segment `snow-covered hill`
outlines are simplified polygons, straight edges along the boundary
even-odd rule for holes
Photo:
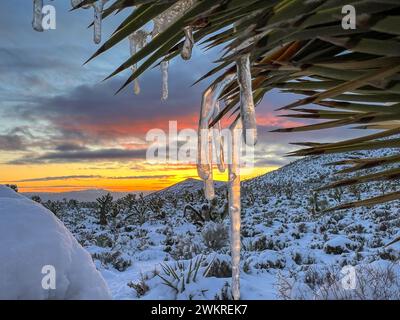
[[[73,236],[55,216],[42,206],[18,194],[6,187],[0,185],[0,300],[5,299],[107,299],[111,297],[105,282],[94,266],[89,254],[79,244]],[[53,281],[50,277],[52,272],[54,276]]]
[[[366,184],[323,192],[314,192],[316,188],[336,179],[333,168],[325,164],[348,157],[360,157],[354,153],[349,155],[333,155],[301,159],[271,173],[243,182],[242,195],[242,227],[241,290],[242,299],[299,299],[304,298],[399,299],[400,267],[398,263],[400,244],[384,247],[390,240],[400,235],[400,201],[395,201],[369,208],[351,209],[322,214],[323,209],[345,202],[389,192],[398,185],[397,181]],[[190,179],[164,190],[145,197],[125,197],[113,203],[107,217],[108,222],[106,226],[99,225],[98,209],[66,201],[58,215],[79,241],[92,255],[97,266],[106,280],[115,299],[230,299],[229,221],[226,197],[226,187],[224,183],[216,184],[217,196],[211,203],[205,200],[201,181]],[[341,279],[352,266],[357,278],[355,290],[345,290]],[[389,154],[394,151],[388,150],[383,152],[370,152],[368,156]]]

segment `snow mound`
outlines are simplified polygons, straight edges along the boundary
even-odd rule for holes
[[[73,236],[55,216],[41,205],[32,201],[4,186],[0,186],[0,299],[110,299],[110,294],[107,286],[101,275],[96,269],[90,255],[76,240]],[[55,289],[43,289],[42,282],[49,274],[44,266],[53,266],[55,271]]]
[[[327,253],[340,254],[344,252],[348,249],[354,246],[354,242],[349,239],[345,236],[341,235],[339,235],[326,242],[324,245],[324,251]]]

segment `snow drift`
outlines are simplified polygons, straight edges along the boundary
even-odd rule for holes
[[[32,201],[4,186],[0,186],[0,299],[109,299],[111,295],[105,282],[101,275],[96,269],[90,255],[76,240],[73,236],[55,216],[41,205]],[[42,274],[42,268],[47,265],[54,266],[55,272],[55,289],[43,289],[42,281],[46,274]]]

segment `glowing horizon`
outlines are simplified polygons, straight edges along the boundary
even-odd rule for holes
[[[120,175],[109,175],[109,169],[103,170],[79,170],[79,175],[67,173],[76,173],[77,170],[65,170],[66,176],[50,175],[45,177],[39,175],[33,176],[31,172],[42,172],[37,170],[30,170],[26,176],[23,169],[16,178],[10,179],[1,179],[0,184],[16,184],[20,192],[39,193],[59,193],[75,191],[92,190],[100,189],[112,192],[152,192],[160,190],[190,178],[198,179],[195,166],[186,165],[176,169],[174,165],[170,165],[170,169],[166,170],[169,166],[165,165],[156,169],[152,165],[146,170],[142,170],[139,175],[132,175],[130,171],[119,170]],[[256,167],[248,169],[244,168],[242,176],[243,181],[269,172],[279,167],[260,168]],[[221,173],[215,171],[215,180],[220,181],[227,181],[227,173]],[[58,165],[45,165],[49,173],[59,173]],[[12,172],[0,166],[1,172]],[[142,173],[147,173],[151,171],[144,179]],[[105,172],[105,176],[101,174]],[[25,177],[20,179],[17,177]]]

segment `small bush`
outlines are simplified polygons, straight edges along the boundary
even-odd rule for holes
[[[145,295],[150,289],[148,285],[146,283],[145,279],[143,275],[141,275],[141,277],[140,281],[136,283],[130,282],[126,285],[129,285],[127,286],[135,290],[136,292],[137,297],[139,298]]]
[[[232,275],[232,271],[231,264],[230,262],[223,259],[215,258],[211,264],[211,265],[207,274],[207,277],[225,278],[233,276]]]
[[[117,251],[113,252],[109,252],[97,253],[93,254],[93,258],[98,260],[105,266],[111,265],[113,267],[117,270],[121,272],[125,271],[126,269],[132,265],[132,263],[130,259],[125,259],[120,251]]]
[[[191,259],[195,256],[201,252],[201,250],[199,246],[193,241],[192,237],[188,236],[184,236],[186,237],[180,237],[174,238],[174,245],[171,245],[169,251],[170,255],[176,260],[178,260],[185,259],[183,260]],[[165,249],[169,248],[168,247],[167,245]],[[167,250],[164,251],[168,252]]]
[[[202,235],[204,243],[207,247],[213,250],[218,250],[226,246],[228,238],[229,238],[228,231],[227,227],[220,223],[216,223],[211,221],[207,223],[206,224],[202,232]]]

